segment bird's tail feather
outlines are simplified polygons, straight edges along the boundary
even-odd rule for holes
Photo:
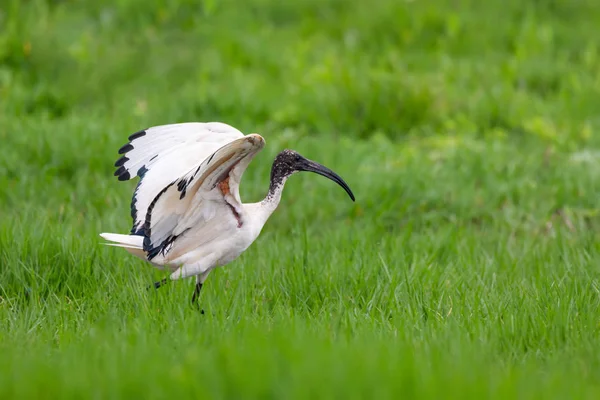
[[[100,236],[106,240],[114,243],[104,243],[105,245],[121,247],[124,248],[131,253],[139,257],[145,258],[143,250],[143,242],[144,236],[110,233],[101,233]]]
[[[139,248],[143,248],[143,241],[144,237],[137,235],[120,234],[112,233],[101,233],[100,236],[106,240],[115,243],[108,243],[106,244],[128,247]]]

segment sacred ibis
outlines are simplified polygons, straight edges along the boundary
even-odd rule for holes
[[[170,271],[170,281],[195,276],[196,283],[191,302],[196,304],[202,286],[211,270],[229,263],[235,259],[255,241],[267,220],[278,206],[286,180],[293,174],[300,171],[310,171],[328,178],[342,186],[354,202],[355,198],[347,183],[337,174],[320,164],[306,158],[292,150],[283,150],[275,158],[271,168],[270,183],[266,197],[260,202],[243,204],[240,199],[239,188],[242,176],[252,159],[265,146],[265,140],[258,134],[245,135],[235,128],[220,122],[188,122],[151,127],[128,136],[129,142],[119,149],[118,153],[122,155],[114,164],[117,169],[114,174],[121,182],[140,177],[132,197],[131,206],[132,228],[129,234],[101,233],[101,237],[112,243],[107,244],[121,247],[158,268]],[[168,282],[166,278],[153,284],[157,288]]]

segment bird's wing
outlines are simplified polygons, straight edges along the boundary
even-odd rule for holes
[[[167,255],[176,243],[176,239],[191,229],[197,230],[193,235],[198,235],[209,221],[215,222],[214,218],[223,216],[223,222],[211,224],[218,229],[224,229],[236,223],[241,226],[242,209],[239,197],[239,183],[246,168],[252,159],[264,146],[264,139],[259,135],[251,134],[226,144],[180,177],[166,185],[151,202],[147,211],[142,232],[144,236],[143,247],[150,261],[160,255],[163,259],[172,258]],[[196,245],[207,239],[197,238]],[[185,252],[185,249],[178,249],[177,253]]]
[[[196,122],[190,122],[157,126],[146,129],[129,136],[129,142],[119,149],[120,158],[115,163],[116,170],[115,175],[122,181],[140,177],[139,181],[132,198],[131,207],[131,214],[133,221],[132,234],[140,234],[144,224],[147,210],[151,202],[164,187],[185,174],[211,155],[222,146],[237,139],[244,137],[243,133],[227,124],[215,122],[204,123]]]

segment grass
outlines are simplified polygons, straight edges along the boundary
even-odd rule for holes
[[[106,3],[11,0],[0,6],[0,398],[198,398],[449,398],[596,399],[600,394],[600,207],[600,146],[597,101],[600,90],[600,6],[591,1],[374,1],[304,0],[298,2],[213,0],[180,2],[123,0]],[[315,175],[303,174],[290,178],[280,206],[256,242],[237,261],[211,274],[200,298],[206,315],[200,315],[188,305],[193,282],[178,282],[154,292],[144,288],[163,275],[123,251],[100,245],[99,231],[126,232],[130,229],[129,202],[134,183],[119,183],[112,175],[116,152],[129,134],[147,126],[194,120],[218,120],[264,136],[268,144],[243,177],[242,198],[254,202],[266,194],[270,164],[276,153],[287,146],[332,168],[347,180],[358,199],[352,204],[341,188]]]

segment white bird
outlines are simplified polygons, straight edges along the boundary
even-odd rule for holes
[[[196,276],[196,283],[191,303],[196,303],[203,283],[214,268],[228,264],[245,251],[257,238],[266,222],[279,204],[285,183],[289,176],[300,171],[310,171],[331,179],[344,188],[354,202],[354,195],[344,180],[331,170],[302,156],[293,150],[284,150],[277,155],[272,165],[269,190],[266,196],[261,202],[244,204],[240,201],[239,188],[242,175],[253,158],[265,146],[265,140],[258,134],[246,135],[227,124],[216,122],[189,122],[152,127],[130,135],[129,142],[119,149],[118,153],[123,155],[115,162],[115,175],[121,181],[140,178],[134,191],[131,206],[133,226],[129,234],[101,233],[100,236],[112,243],[107,244],[120,247],[160,269],[169,269],[171,281]],[[166,278],[153,284],[157,288],[168,282]]]

